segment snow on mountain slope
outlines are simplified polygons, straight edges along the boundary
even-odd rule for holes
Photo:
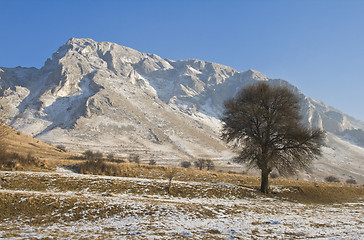
[[[96,149],[117,154],[128,154],[135,151],[144,159],[154,158],[160,163],[176,164],[183,160],[190,160],[201,157],[215,159],[217,164],[225,164],[234,155],[219,137],[221,124],[219,120],[223,109],[222,105],[225,100],[232,97],[243,87],[257,81],[266,81],[272,84],[285,85],[298,94],[301,100],[304,122],[313,127],[320,127],[329,133],[325,154],[318,162],[337,162],[338,155],[345,155],[353,147],[357,153],[350,155],[351,162],[361,163],[364,155],[364,122],[354,119],[316,100],[306,97],[295,87],[286,81],[278,79],[271,79],[259,72],[252,70],[240,72],[224,65],[192,59],[175,61],[161,58],[153,54],[147,54],[109,42],[96,42],[90,39],[78,39],[72,38],[47,60],[41,69],[29,68],[0,69],[0,88],[1,104],[11,106],[8,115],[8,123],[15,128],[43,140],[58,144],[64,144],[69,148],[80,152],[89,149]],[[355,164],[343,164],[339,167],[350,173],[358,170]],[[336,154],[331,154],[334,145]],[[364,175],[364,170],[359,170],[359,174]],[[333,169],[337,167],[329,165]]]

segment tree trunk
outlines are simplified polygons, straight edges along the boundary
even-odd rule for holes
[[[264,170],[262,170],[261,175],[261,186],[260,190],[261,192],[266,194],[269,193],[269,183],[268,178],[270,171]]]

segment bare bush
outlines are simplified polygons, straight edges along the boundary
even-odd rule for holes
[[[30,153],[26,156],[21,155],[17,153],[9,153],[4,150],[0,150],[0,169],[3,170],[22,170],[29,167],[40,167],[44,166],[44,163],[35,157],[31,154]]]
[[[133,162],[139,164],[140,164],[140,156],[136,154],[130,154],[129,157],[129,162]]]
[[[110,161],[114,161],[115,159],[115,158],[114,154],[110,153],[107,155],[107,159]]]
[[[65,146],[63,145],[57,145],[56,147],[59,151],[64,152],[66,152],[67,151]]]
[[[330,182],[335,182],[339,183],[340,181],[337,177],[333,176],[327,176],[326,178],[325,176],[325,181]]]
[[[116,165],[106,163],[105,160],[101,159],[92,159],[82,163],[79,167],[79,172],[83,174],[91,174],[100,175],[115,176],[119,176],[121,175],[120,170]]]
[[[186,168],[190,168],[191,166],[191,162],[187,161],[183,161],[182,163],[181,161],[181,167]]]
[[[101,151],[94,152],[90,150],[88,150],[83,153],[83,154],[87,160],[98,160],[103,158],[103,153],[99,152]]]
[[[93,151],[89,150],[86,150],[83,154],[87,160],[89,160],[93,159],[94,154]]]
[[[195,167],[199,169],[200,170],[202,170],[206,168],[206,170],[214,170],[215,168],[214,162],[212,160],[208,159],[198,159],[198,160],[194,162]]]
[[[103,157],[103,153],[99,151],[98,151],[94,153],[94,159],[102,159]]]
[[[347,179],[346,182],[348,184],[357,184],[357,181],[355,179],[351,178],[349,179]]]
[[[156,165],[156,161],[152,159],[149,160],[149,165]]]

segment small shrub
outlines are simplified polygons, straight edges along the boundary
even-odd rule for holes
[[[114,158],[116,159],[112,160],[112,162],[121,163],[125,163],[126,161],[122,159]]]
[[[66,147],[63,145],[57,145],[56,147],[59,151],[64,152],[66,152]]]
[[[357,181],[355,179],[351,178],[349,179],[347,179],[346,182],[348,184],[357,184]]]
[[[330,182],[337,182],[337,183],[341,181],[336,177],[334,176],[327,176],[326,178],[325,176],[325,181]]]
[[[110,153],[107,155],[107,159],[110,161],[114,161],[115,159],[114,154]]]
[[[190,168],[191,166],[191,162],[187,161],[185,161],[181,163],[181,167],[186,168]]]
[[[98,150],[95,154],[94,152],[94,159],[102,159],[103,157],[103,153],[99,151]]]
[[[149,165],[156,165],[156,161],[152,159],[149,160]]]
[[[93,151],[89,150],[87,150],[82,154],[84,155],[86,159],[90,160],[93,159],[94,155]]]
[[[87,160],[95,160],[102,159],[103,157],[103,153],[99,152],[101,151],[94,152],[90,150],[88,150],[83,153],[83,154]]]
[[[79,172],[83,174],[92,174],[101,175],[116,176],[120,176],[120,169],[116,166],[115,165],[106,163],[105,160],[101,159],[98,159],[94,160],[89,160],[83,163],[79,166]]]
[[[136,154],[130,154],[129,157],[129,162],[133,162],[139,164],[140,164],[140,156]]]
[[[17,153],[9,153],[5,151],[1,151],[0,154],[0,169],[5,170],[24,170],[24,168],[33,167],[43,167],[45,163],[41,161],[36,158],[29,153],[27,156],[23,156]]]

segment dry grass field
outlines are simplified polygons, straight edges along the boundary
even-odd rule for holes
[[[34,161],[23,165],[20,160],[12,170],[3,165],[0,174],[0,238],[15,239],[154,239],[262,239],[268,238],[287,239],[360,239],[364,234],[364,186],[341,183],[308,182],[277,178],[271,179],[271,193],[266,195],[259,193],[259,177],[210,171],[121,162],[83,160],[78,156],[10,129],[4,141],[7,145],[7,154],[17,153],[26,159],[30,155]]]
[[[71,153],[65,152],[54,146],[48,143],[38,140],[0,123],[0,133],[7,133],[0,139],[1,153],[4,154],[4,149],[8,154],[14,153],[26,158],[28,156],[30,156],[37,159],[38,161],[43,163],[43,169],[52,169],[59,164],[65,164],[72,163],[71,159],[75,157],[75,155]],[[27,169],[28,171],[31,166],[17,166],[18,170]],[[39,170],[41,168],[35,168]]]

